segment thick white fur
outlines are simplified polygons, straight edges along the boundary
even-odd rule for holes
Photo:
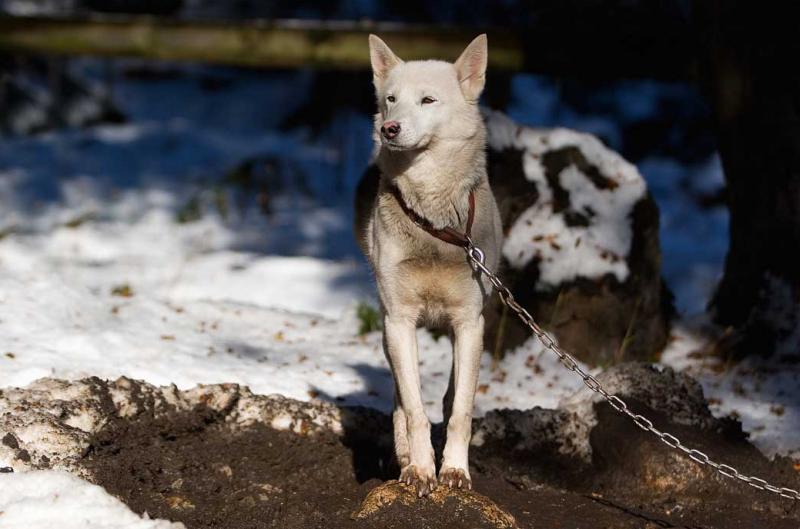
[[[395,379],[395,406],[393,416],[396,455],[401,468],[401,480],[416,484],[420,496],[429,493],[440,482],[455,487],[471,487],[468,459],[472,412],[483,342],[483,306],[491,286],[473,270],[461,248],[440,241],[410,222],[389,190],[396,185],[407,205],[438,228],[465,229],[470,191],[475,193],[476,205],[472,238],[486,252],[486,265],[497,268],[502,237],[500,217],[487,179],[485,151],[486,131],[476,103],[484,86],[487,57],[486,35],[477,36],[454,64],[440,61],[401,61],[380,38],[370,35],[369,43],[379,112],[375,117],[376,162],[381,171],[381,181],[371,209],[367,207],[362,246],[375,272],[384,318],[384,348]],[[446,404],[447,438],[438,481],[430,435],[430,426],[421,397],[416,329],[420,325],[448,326],[454,345],[453,374]],[[400,122],[400,133],[389,141],[379,133],[382,124],[388,120]]]

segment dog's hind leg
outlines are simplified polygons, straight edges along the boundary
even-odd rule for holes
[[[445,395],[444,395],[442,403],[443,415],[443,424],[447,424],[452,413],[453,399],[454,398],[455,382],[454,378],[455,374],[455,354],[453,354],[451,365],[451,370]],[[449,334],[451,344],[455,345],[455,336],[451,327]],[[445,432],[445,441],[446,439],[446,430]]]
[[[447,423],[446,442],[443,454],[443,461],[439,476],[439,482],[455,488],[472,488],[468,465],[468,454],[471,431],[472,414],[480,364],[484,325],[484,317],[479,315],[476,319],[454,322],[454,352],[453,377],[454,382],[453,399],[450,416]]]
[[[384,345],[395,379],[396,391],[399,395],[402,415],[395,415],[395,423],[403,415],[406,420],[405,427],[407,438],[409,455],[407,464],[401,468],[400,480],[415,485],[420,496],[426,495],[436,488],[437,482],[434,455],[430,437],[430,424],[425,412],[421,395],[415,320],[407,318],[393,318],[387,315],[384,321]],[[395,430],[396,450],[399,454],[403,446],[396,443],[399,431]]]
[[[394,399],[394,406],[392,415],[393,423],[394,443],[395,453],[399,467],[402,469],[409,465],[410,461],[410,451],[407,427],[407,419],[400,402],[400,398],[396,387],[395,386]]]

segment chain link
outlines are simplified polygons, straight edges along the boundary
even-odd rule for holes
[[[486,276],[501,299],[522,321],[545,347],[557,355],[561,363],[569,370],[578,374],[589,389],[598,394],[617,411],[627,416],[642,430],[652,433],[668,446],[681,451],[698,464],[711,467],[722,476],[740,481],[760,490],[767,491],[794,500],[800,500],[800,491],[785,487],[777,487],[760,478],[743,474],[733,467],[713,461],[708,455],[699,450],[687,447],[674,435],[658,430],[649,419],[631,411],[623,400],[605,390],[595,377],[585,371],[571,355],[559,347],[555,340],[536,323],[530,313],[516,301],[512,293],[502,282],[485,264],[485,253],[468,238],[469,245],[465,247],[468,258],[475,268]]]

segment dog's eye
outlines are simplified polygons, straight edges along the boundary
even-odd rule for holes
[[[422,104],[430,104],[435,102],[436,100],[433,98],[429,96],[425,96],[421,101]]]
[[[395,97],[392,95],[391,95],[387,97],[387,101],[391,103],[394,103],[395,101]]]

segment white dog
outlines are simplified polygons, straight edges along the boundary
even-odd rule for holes
[[[477,103],[484,86],[487,61],[487,36],[476,37],[454,64],[434,60],[402,62],[381,39],[371,34],[369,44],[379,112],[375,117],[376,163],[381,172],[380,184],[357,220],[360,242],[375,272],[384,318],[384,348],[395,379],[394,434],[396,455],[401,469],[401,481],[416,485],[419,496],[426,495],[437,486],[435,459],[430,436],[430,427],[421,396],[416,328],[420,325],[447,326],[453,341],[453,369],[445,402],[446,440],[438,481],[452,487],[471,488],[468,460],[472,412],[483,342],[484,322],[482,310],[491,285],[472,268],[463,249],[467,234],[485,253],[486,265],[493,269],[497,267],[502,236],[500,216],[487,179],[485,152],[486,131]]]

